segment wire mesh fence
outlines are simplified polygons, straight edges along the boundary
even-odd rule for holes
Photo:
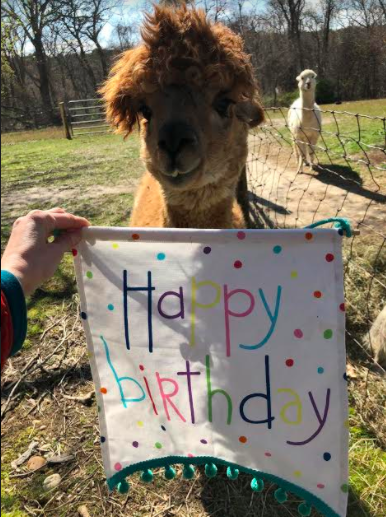
[[[345,239],[344,248],[348,348],[350,359],[359,360],[368,366],[375,367],[373,348],[380,347],[379,343],[374,343],[374,333],[369,334],[373,322],[386,305],[386,117],[355,114],[344,111],[320,110],[322,120],[321,124],[312,123],[313,136],[307,131],[295,134],[288,124],[288,108],[268,108],[266,112],[266,123],[250,134],[249,146],[250,150],[247,167],[250,217],[253,226],[261,228],[285,228],[304,227],[322,219],[334,217],[345,217],[349,219],[354,230],[360,230],[350,239]],[[302,161],[311,161],[314,152],[314,164],[301,165]],[[386,349],[384,329],[383,336],[378,336]],[[305,115],[305,109],[299,119]]]

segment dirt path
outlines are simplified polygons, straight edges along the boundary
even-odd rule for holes
[[[133,194],[137,188],[138,180],[128,179],[114,186],[99,185],[84,187],[80,193],[79,188],[70,188],[66,186],[62,188],[54,187],[32,187],[23,191],[17,190],[8,193],[1,199],[2,211],[8,213],[12,217],[16,217],[25,212],[31,204],[35,205],[44,204],[48,201],[54,206],[59,206],[63,203],[74,198],[78,200],[94,200],[104,196],[119,194]]]
[[[384,233],[386,216],[386,169],[384,176],[376,169],[373,181],[366,167],[363,171],[364,182],[362,176],[348,167],[335,165],[321,164],[316,171],[306,166],[304,174],[297,174],[296,160],[292,149],[278,145],[273,142],[265,142],[255,138],[250,141],[250,152],[248,160],[248,177],[251,202],[267,226],[305,226],[321,219],[338,216],[349,218],[355,227],[363,224]]]

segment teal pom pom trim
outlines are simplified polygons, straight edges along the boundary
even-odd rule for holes
[[[240,471],[237,469],[233,467],[228,467],[227,472],[227,476],[229,479],[234,481],[238,479]]]
[[[185,465],[183,472],[183,475],[184,479],[189,480],[193,479],[195,475],[195,468],[191,465]]]
[[[117,487],[120,494],[126,494],[129,492],[130,488],[130,486],[127,480],[122,480],[118,485]]]
[[[205,473],[207,477],[211,479],[217,476],[218,470],[217,466],[215,464],[211,463],[212,464],[207,464],[205,467]]]
[[[261,479],[254,478],[251,483],[251,489],[255,492],[260,492],[264,490],[264,481]]]
[[[141,476],[142,481],[146,483],[150,483],[153,481],[154,477],[153,472],[149,469],[145,471],[144,471],[142,475]]]
[[[307,503],[303,503],[299,505],[298,509],[298,513],[303,517],[309,517],[311,514],[311,508]]]
[[[171,480],[173,480],[176,476],[176,471],[173,467],[169,466],[165,468],[165,478],[170,481]]]
[[[281,488],[279,488],[275,491],[274,495],[276,500],[281,504],[285,503],[287,501],[288,497],[288,496],[285,490]]]

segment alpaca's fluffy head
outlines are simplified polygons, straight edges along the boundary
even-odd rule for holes
[[[137,123],[141,126],[142,154],[148,169],[162,184],[166,190],[198,188],[213,183],[234,184],[246,160],[248,129],[257,125],[263,120],[263,112],[259,102],[258,91],[249,57],[244,51],[241,38],[223,25],[210,23],[203,11],[184,7],[177,9],[155,6],[153,13],[147,15],[142,31],[143,44],[124,53],[114,67],[102,91],[106,104],[108,120],[122,133],[128,135]]]
[[[316,87],[316,79],[317,75],[313,70],[307,69],[302,72],[301,73],[296,79],[298,82],[299,91],[300,90],[306,91],[310,90],[314,91]]]

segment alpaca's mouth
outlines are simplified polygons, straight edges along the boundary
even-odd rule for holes
[[[187,172],[183,172],[176,170],[171,173],[162,173],[163,178],[167,180],[167,183],[176,187],[180,187],[184,186],[192,181],[200,168],[201,164],[200,165]]]

